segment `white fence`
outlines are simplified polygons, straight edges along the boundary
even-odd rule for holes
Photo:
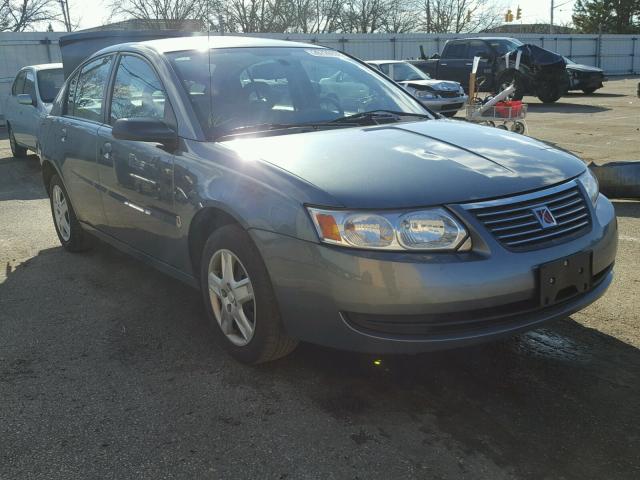
[[[512,35],[526,43],[531,43],[564,55],[579,63],[596,66],[604,69],[608,76],[640,74],[640,35],[554,35],[524,34]],[[332,47],[366,60],[379,59],[398,59],[417,58],[419,54],[419,46],[423,45],[425,53],[429,56],[440,51],[447,40],[462,37],[454,34],[430,34],[413,33],[409,34],[324,34],[320,35],[300,34],[251,34],[257,36],[315,43]],[[28,65],[61,61],[58,40],[63,33],[47,33],[0,33],[0,121],[2,121],[5,99],[9,93],[14,76],[21,67]],[[483,36],[479,34],[463,36]]]

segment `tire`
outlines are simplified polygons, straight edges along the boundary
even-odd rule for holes
[[[272,361],[287,355],[296,348],[298,341],[286,335],[282,324],[278,306],[269,275],[259,252],[248,234],[237,225],[228,225],[215,230],[209,237],[204,247],[200,269],[201,287],[207,316],[213,327],[216,339],[236,360],[248,364],[257,364]],[[226,261],[231,267],[226,270],[233,273],[225,275],[222,265]],[[240,297],[244,297],[245,301],[241,302]],[[235,287],[244,283],[244,287]]]
[[[9,125],[8,129],[10,144],[12,154],[14,158],[26,158],[28,154],[27,152],[27,148],[20,146],[15,139],[13,132]]]
[[[551,85],[547,85],[547,87],[539,90],[538,95],[539,100],[545,103],[553,103],[560,99],[562,95],[561,89],[557,86]]]
[[[53,220],[57,235],[63,247],[67,250],[74,253],[84,251],[90,248],[91,244],[88,235],[82,228],[78,220],[65,188],[59,176],[54,174],[51,179],[49,186],[49,192],[50,202]]]
[[[498,93],[504,90],[515,81],[516,90],[509,98],[513,100],[520,101],[523,99],[525,93],[523,83],[517,74],[513,71],[505,71],[499,78],[497,82],[498,89]]]
[[[588,88],[586,89],[582,89],[583,93],[588,95],[592,94],[598,89],[596,88]]]

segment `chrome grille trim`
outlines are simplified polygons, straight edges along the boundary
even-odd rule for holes
[[[561,185],[531,193],[500,199],[461,205],[462,208],[472,213],[498,241],[507,248],[519,250],[526,249],[542,248],[552,241],[556,241],[566,236],[574,236],[587,229],[591,223],[590,213],[587,202],[577,182],[573,180]],[[532,211],[539,207],[548,207],[558,224],[544,229]]]

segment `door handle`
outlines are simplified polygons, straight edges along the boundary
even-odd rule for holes
[[[472,63],[465,63],[466,66],[471,66],[474,64]]]
[[[65,141],[66,143],[67,135],[67,130],[66,128],[62,128],[61,131],[60,141],[64,143]]]
[[[447,66],[447,63],[440,63],[441,66]]]
[[[101,149],[101,151],[102,155],[105,160],[111,160],[112,150],[113,152],[112,144],[109,142],[105,142],[107,143],[104,143]]]

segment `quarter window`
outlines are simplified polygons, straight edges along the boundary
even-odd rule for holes
[[[67,115],[102,123],[103,119],[103,108],[105,88],[107,84],[112,61],[112,56],[108,56],[99,58],[85,65],[77,76],[70,82],[66,110]]]
[[[26,71],[21,71],[17,76],[12,88],[12,95],[18,95],[23,93],[24,91],[24,86],[26,75]]]
[[[136,56],[127,55],[122,58],[119,64],[114,85],[111,104],[110,122],[113,124],[116,120],[126,118],[150,118],[170,121],[172,117],[169,104],[165,90],[154,70],[147,62]]]

